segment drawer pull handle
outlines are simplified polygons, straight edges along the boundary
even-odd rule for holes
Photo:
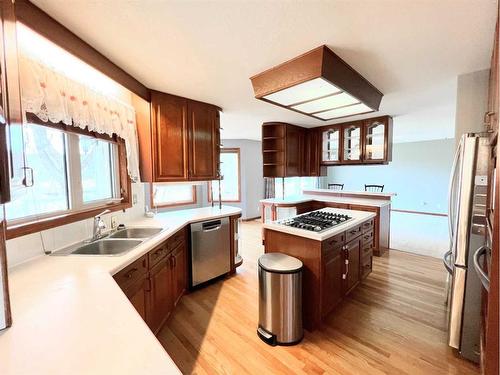
[[[357,230],[351,230],[350,233],[352,234],[356,234],[357,232]]]
[[[133,274],[137,271],[139,270],[136,268],[131,269],[129,272],[126,273],[124,277],[129,278],[131,278]]]

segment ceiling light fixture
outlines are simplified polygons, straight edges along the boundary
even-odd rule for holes
[[[254,76],[250,78],[256,98],[315,118],[321,120],[330,120],[378,111],[383,94],[350,66],[325,45],[323,45],[304,54]]]

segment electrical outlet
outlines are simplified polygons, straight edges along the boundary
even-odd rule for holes
[[[137,194],[134,193],[132,196],[132,202],[134,205],[137,204],[138,199],[137,198]]]
[[[111,228],[114,229],[118,226],[118,222],[116,216],[112,216],[111,219]]]

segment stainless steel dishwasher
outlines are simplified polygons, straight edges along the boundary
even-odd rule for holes
[[[230,232],[229,217],[196,223],[191,224],[191,286],[193,287],[229,272],[230,270]]]

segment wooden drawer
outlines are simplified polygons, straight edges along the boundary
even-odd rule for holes
[[[345,233],[341,233],[339,234],[334,236],[327,239],[323,241],[322,245],[323,251],[329,251],[335,249],[340,248],[344,245],[345,241]]]
[[[361,249],[361,257],[372,256],[373,254],[373,243],[370,242],[370,243],[363,244],[362,248]]]
[[[372,244],[374,239],[374,233],[372,229],[371,231],[363,233],[362,236],[362,244],[364,245],[370,243]]]
[[[370,255],[371,256],[366,256],[362,257],[360,264],[360,269],[361,279],[363,279],[367,277],[372,271],[372,256]]]
[[[149,263],[149,268],[151,268],[160,262],[164,257],[168,255],[170,251],[168,247],[166,241],[148,253]]]
[[[185,227],[177,232],[168,239],[167,240],[167,244],[168,250],[169,252],[173,250],[178,247],[178,245],[184,242],[185,240]]]
[[[148,272],[148,262],[147,255],[143,255],[143,256],[132,263],[114,275],[113,277],[118,284],[122,289],[126,288],[131,284],[140,279]]]
[[[361,225],[350,229],[346,231],[345,236],[346,234],[346,242],[348,242],[356,238],[362,234],[362,227]]]
[[[369,231],[373,229],[374,225],[374,218],[371,219],[367,221],[362,224],[362,232],[364,233]]]

